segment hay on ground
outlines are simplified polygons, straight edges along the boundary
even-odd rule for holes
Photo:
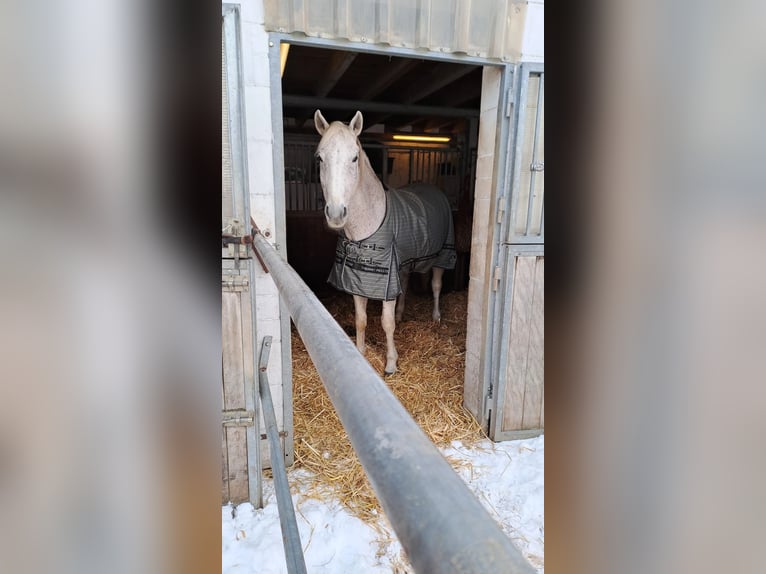
[[[444,446],[455,440],[470,444],[485,436],[473,417],[462,406],[464,372],[467,292],[443,293],[441,301],[441,323],[437,326],[431,321],[432,301],[430,297],[409,294],[403,323],[397,324],[395,339],[399,356],[397,373],[384,380],[420,426],[436,445]],[[295,448],[296,466],[311,470],[313,475],[303,490],[320,498],[329,488],[352,513],[369,523],[379,520],[380,506],[297,331],[293,326],[292,338]],[[369,301],[368,306],[368,325],[366,335],[366,358],[377,372],[382,374],[385,363],[385,335],[380,324],[381,302]],[[324,304],[352,339],[355,335],[353,302],[350,296],[338,293],[324,299]]]

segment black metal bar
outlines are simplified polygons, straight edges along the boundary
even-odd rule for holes
[[[357,349],[352,341],[299,276],[260,234],[254,236],[253,248],[261,255],[300,334],[332,402],[369,479],[393,527],[413,566],[418,573],[488,573],[530,574],[535,572],[493,519]]]
[[[259,364],[259,391],[269,445],[273,476],[288,573],[293,574],[306,574],[306,567],[294,509],[290,492],[276,418],[267,375],[267,369],[272,337],[265,336],[262,343]]]
[[[290,95],[284,94],[282,98],[283,106],[288,107],[303,107],[311,109],[327,109],[346,110],[350,112],[357,110],[364,112],[384,113],[410,116],[429,115],[444,117],[455,117],[466,118],[479,116],[479,110],[471,108],[460,108],[392,103],[356,100],[349,100],[333,98],[319,98],[312,96]]]

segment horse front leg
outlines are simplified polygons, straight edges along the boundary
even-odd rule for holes
[[[440,293],[442,286],[442,279],[444,272],[444,268],[433,267],[433,274],[431,283],[434,300],[434,304],[432,316],[433,321],[439,323],[441,318],[440,314],[439,303]]]
[[[402,320],[405,304],[405,299],[408,286],[409,276],[409,272],[400,271],[401,292],[397,301],[395,317],[397,323],[400,323]]]
[[[356,340],[357,348],[363,356],[365,352],[365,332],[367,324],[367,314],[366,310],[367,304],[367,298],[356,295],[353,296],[355,311]]]
[[[398,354],[395,347],[394,342],[395,320],[394,316],[396,300],[382,302],[382,316],[381,318],[382,326],[386,336],[387,346],[385,373],[387,375],[395,373],[397,369],[397,364]]]

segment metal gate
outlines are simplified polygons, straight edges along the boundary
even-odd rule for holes
[[[223,503],[251,501],[256,507],[262,506],[261,495],[260,426],[254,373],[255,307],[252,296],[253,280],[252,260],[246,246],[232,243],[222,246],[222,497]],[[222,226],[224,235],[241,236],[250,233],[248,198],[246,192],[245,179],[238,41],[238,11],[234,6],[224,5],[222,16]]]
[[[376,174],[383,183],[392,188],[399,188],[411,183],[427,183],[435,185],[445,192],[454,211],[458,208],[463,194],[472,194],[472,189],[463,187],[466,171],[475,170],[476,155],[474,150],[468,151],[458,148],[423,148],[365,142],[363,146],[368,156],[376,155],[378,161],[371,163],[378,164]],[[286,138],[284,146],[285,202],[287,211],[321,211],[324,207],[324,199],[314,155],[319,138]]]
[[[509,146],[511,193],[498,208],[508,214],[501,226],[498,256],[493,278],[498,288],[496,319],[493,326],[492,381],[497,382],[489,389],[491,410],[488,430],[491,438],[496,441],[513,439],[540,434],[544,427],[544,379],[543,375],[544,353],[544,73],[542,64],[522,64],[519,68],[513,119],[515,134]]]

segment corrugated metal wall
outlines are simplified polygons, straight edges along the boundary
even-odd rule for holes
[[[229,106],[227,86],[226,61],[225,35],[222,29],[222,226],[226,226],[229,220],[234,216],[233,197],[232,164],[229,125]]]
[[[302,32],[309,36],[382,44],[410,48],[426,48],[434,51],[466,54],[509,61],[518,58],[519,38],[513,38],[517,18],[523,20],[525,11],[521,7],[526,3],[509,0],[264,0],[265,26],[268,31],[287,33]]]

